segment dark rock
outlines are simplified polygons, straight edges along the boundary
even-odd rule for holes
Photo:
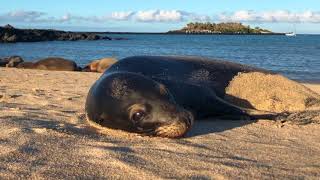
[[[9,61],[6,65],[6,67],[17,67],[17,65],[25,61],[19,56],[12,56],[8,58]]]
[[[9,60],[7,59],[0,59],[0,67],[5,67],[6,65],[7,63],[8,65]]]
[[[13,43],[17,41],[17,35],[14,34],[12,35],[11,36],[6,34],[4,38],[5,43],[6,42]]]
[[[4,26],[4,28],[9,29],[14,29],[14,27],[9,24],[8,24]]]
[[[0,43],[5,43],[26,42],[51,41],[59,40],[60,41],[67,41],[88,40],[111,40],[111,38],[106,36],[99,36],[98,33],[76,32],[70,32],[54,30],[29,29],[17,29],[11,26],[11,25],[7,25],[3,27],[0,27]]]
[[[103,38],[101,39],[107,40],[111,40],[113,39],[107,36],[104,36],[100,38]]]
[[[0,67],[16,67],[19,63],[23,62],[23,59],[19,56],[9,56],[11,57],[6,57],[2,59],[0,59]]]
[[[95,34],[92,34],[88,35],[89,36],[85,39],[88,40],[96,40],[100,39],[100,36],[99,36]]]
[[[127,38],[117,37],[119,38],[112,38],[112,40],[130,40]]]

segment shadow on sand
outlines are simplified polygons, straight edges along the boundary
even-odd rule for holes
[[[209,119],[206,119],[202,120],[196,120],[191,130],[187,133],[186,137],[192,137],[209,134],[213,133],[217,133],[229,130],[247,125],[253,123],[258,122],[255,120],[221,120]]]
[[[94,127],[91,127],[86,121],[85,115],[77,113],[74,111],[70,112],[74,114],[73,118],[77,119],[76,122],[59,121],[55,119],[46,118],[48,112],[41,112],[39,108],[31,108],[25,105],[21,104],[7,103],[3,106],[7,108],[13,107],[18,108],[25,114],[22,116],[6,116],[1,118],[8,120],[13,123],[26,130],[28,129],[32,131],[33,128],[45,128],[70,134],[74,134],[90,136],[97,136],[98,134]],[[192,137],[214,133],[218,133],[247,125],[256,122],[256,120],[224,120],[209,118],[211,119],[196,120],[193,126],[190,131],[186,134],[186,138]],[[60,112],[64,110],[56,110]],[[66,118],[70,118],[69,114]]]

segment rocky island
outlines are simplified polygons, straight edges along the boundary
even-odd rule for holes
[[[66,41],[87,40],[102,40],[100,39],[108,40],[112,40],[112,38],[105,36],[99,35],[99,33],[87,32],[73,32],[56,30],[48,29],[21,29],[15,28],[12,26],[8,24],[8,25],[1,27],[0,28],[0,43],[6,43],[25,42],[29,42],[50,41]]]
[[[232,22],[222,23],[215,24],[217,23],[208,23],[210,22],[204,23],[196,22],[194,23],[189,23],[184,27],[182,29],[169,31],[168,34],[222,34],[243,35],[258,35],[262,34],[269,35],[283,35],[283,33],[275,33],[269,30],[260,28],[261,27],[250,28],[252,27],[244,25],[241,23],[236,23]]]

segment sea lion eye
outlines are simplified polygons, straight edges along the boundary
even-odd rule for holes
[[[138,111],[134,113],[131,118],[132,121],[137,122],[141,120],[145,117],[145,113],[142,111]]]

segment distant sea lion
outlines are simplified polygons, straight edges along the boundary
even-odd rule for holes
[[[117,61],[115,58],[102,58],[104,59],[96,60],[95,60],[88,64],[83,68],[83,71],[92,72],[97,72],[102,73],[113,64]]]
[[[259,72],[267,74],[274,74],[273,72],[266,70],[236,63],[197,57],[153,56],[136,56],[122,59],[111,66],[94,84],[91,88],[88,94],[85,107],[86,111],[87,119],[103,126],[122,130],[150,135],[175,138],[183,136],[190,128],[194,119],[210,117],[215,117],[231,119],[238,119],[242,117],[256,118],[256,116],[250,114],[251,110],[238,107],[229,103],[224,100],[225,90],[231,80],[241,72]],[[267,112],[263,112],[263,117],[273,118],[275,114]]]
[[[28,62],[20,63],[17,67],[17,68],[34,69],[48,70],[61,71],[77,71],[80,69],[74,61],[56,57],[50,57],[48,58],[42,59],[36,62]]]
[[[19,64],[18,63],[17,68],[24,69],[34,69],[35,67],[33,62],[23,62]]]

